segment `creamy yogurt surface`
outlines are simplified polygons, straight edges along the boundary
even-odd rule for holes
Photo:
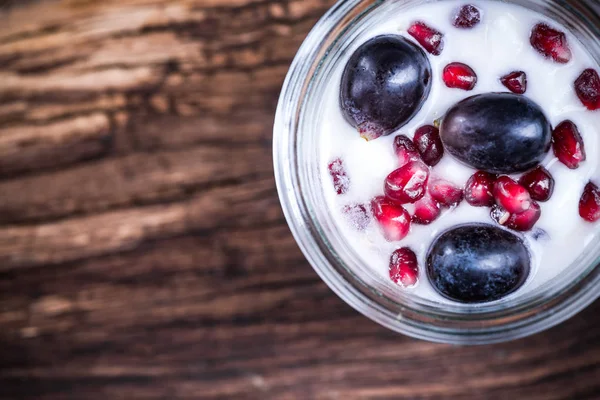
[[[571,120],[578,126],[585,145],[587,159],[577,170],[571,170],[558,161],[551,150],[542,164],[549,170],[556,182],[553,196],[548,202],[540,203],[542,215],[533,231],[521,234],[532,255],[532,269],[527,283],[511,296],[530,290],[558,276],[575,261],[592,241],[597,240],[600,225],[584,221],[578,214],[579,199],[588,181],[600,183],[600,111],[588,111],[578,98],[574,89],[574,81],[587,68],[598,69],[598,65],[584,47],[568,29],[540,14],[516,5],[492,1],[472,2],[481,10],[481,22],[472,29],[458,29],[451,24],[457,9],[466,3],[451,0],[431,3],[387,14],[383,22],[363,33],[338,62],[324,90],[320,128],[320,154],[323,188],[328,206],[346,240],[351,243],[363,262],[387,280],[390,255],[395,249],[408,246],[416,253],[419,261],[419,283],[414,287],[397,289],[409,291],[420,297],[439,302],[450,302],[435,291],[427,279],[425,268],[426,253],[433,241],[439,234],[456,225],[477,222],[495,224],[487,207],[472,207],[464,201],[457,207],[444,210],[441,216],[429,226],[412,224],[410,234],[400,242],[389,242],[385,240],[376,221],[372,220],[365,231],[358,231],[342,212],[344,206],[357,203],[368,204],[374,196],[383,195],[383,182],[388,174],[399,167],[392,140],[400,133],[412,138],[416,130],[441,118],[452,105],[468,97],[483,93],[508,91],[499,78],[513,71],[526,71],[528,79],[527,96],[541,106],[553,127],[565,120]],[[406,31],[414,21],[423,21],[444,34],[445,47],[439,56],[428,55],[434,76],[430,94],[419,113],[406,125],[391,135],[366,142],[344,118],[339,104],[340,82],[346,62],[356,48],[368,40],[380,34],[397,34],[417,43]],[[573,56],[568,64],[560,64],[545,58],[530,45],[529,39],[532,27],[542,21],[566,33]],[[442,70],[452,61],[468,64],[478,75],[477,86],[471,91],[447,88],[442,79]],[[476,170],[459,162],[447,152],[433,173],[461,187]],[[337,196],[326,165],[336,158],[342,159],[350,181],[349,192]],[[412,214],[413,206],[409,204],[404,207]],[[536,238],[542,229],[547,234]]]

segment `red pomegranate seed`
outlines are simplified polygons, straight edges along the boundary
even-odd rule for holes
[[[409,203],[413,203],[419,200],[425,195],[427,183],[429,176],[429,170],[426,165],[419,161],[412,161],[389,174],[385,181],[384,187],[384,191],[387,197],[396,202],[402,204]]]
[[[455,62],[445,66],[443,73],[443,80],[447,87],[460,89],[468,91],[472,90],[476,85],[478,79],[474,70],[466,64]]]
[[[417,130],[413,139],[415,145],[423,161],[430,166],[434,166],[439,163],[444,154],[444,150],[439,131],[439,129],[434,126],[427,125],[422,127]]]
[[[470,5],[465,5],[459,9],[454,18],[453,25],[458,28],[463,28],[467,29],[473,27],[479,23],[481,19],[480,10],[474,6],[469,4]]]
[[[539,166],[528,172],[520,178],[519,183],[527,189],[534,200],[544,202],[549,200],[553,194],[555,183],[554,179],[548,170],[541,166]]]
[[[428,188],[432,198],[441,205],[447,207],[451,207],[459,204],[463,200],[464,196],[463,190],[457,187],[451,183],[445,180],[438,178],[431,178],[429,181]]]
[[[531,202],[530,208],[522,213],[516,214],[512,214],[497,205],[492,208],[491,215],[492,218],[501,225],[513,230],[523,232],[530,231],[535,225],[541,217],[541,207],[535,202]]]
[[[347,193],[349,189],[350,180],[347,174],[341,159],[337,158],[328,165],[328,169],[333,181],[333,184],[337,194],[340,195]]]
[[[427,225],[431,223],[439,217],[441,213],[441,207],[439,203],[434,200],[430,194],[426,194],[423,198],[415,203],[415,211],[411,220],[415,223],[423,225]]]
[[[413,143],[409,138],[404,135],[398,135],[394,140],[394,151],[398,158],[400,167],[412,161],[419,161],[420,157],[419,153]]]
[[[443,38],[443,34],[435,29],[429,26],[422,22],[415,22],[408,28],[408,33],[416,39],[419,44],[423,47],[430,53],[437,56],[442,52],[444,45]]]
[[[410,230],[411,218],[408,212],[401,206],[394,203],[388,199],[382,196],[380,196],[373,199],[371,203],[372,212],[375,218],[378,222],[385,238],[389,241],[399,241],[406,237]]]
[[[516,214],[521,213],[529,209],[532,203],[532,199],[527,189],[519,184],[508,176],[501,176],[495,182],[493,191],[496,202],[505,209],[512,214]]]
[[[577,95],[581,101],[588,109],[593,111],[600,109],[600,77],[597,71],[593,69],[586,69],[578,78],[575,82],[575,90]]]
[[[370,207],[365,204],[351,204],[343,207],[342,211],[345,216],[352,227],[359,231],[364,231],[368,226],[370,222],[372,217]]]
[[[585,188],[579,204],[579,213],[581,217],[587,221],[592,222],[598,221],[600,218],[600,191],[598,187],[593,183],[589,181]]]
[[[411,249],[405,247],[405,248],[398,249],[393,252],[390,259],[389,270],[389,275],[392,281],[405,287],[410,287],[415,285],[418,280],[418,263],[416,255]]]
[[[469,178],[465,187],[465,197],[467,202],[471,205],[477,207],[490,207],[494,205],[495,201],[493,193],[493,189],[496,177],[493,175],[483,171],[479,171]]]
[[[552,137],[552,142],[554,153],[559,160],[570,169],[576,169],[579,167],[580,163],[586,160],[586,154],[583,140],[576,125],[571,121],[567,120],[558,125],[553,132]]]
[[[530,43],[536,50],[547,58],[550,58],[559,63],[567,63],[571,60],[572,55],[565,33],[552,28],[544,23],[540,23],[533,28],[530,39]]]
[[[516,71],[504,76],[500,79],[503,85],[508,88],[512,92],[518,94],[525,94],[527,87],[527,76],[525,72],[521,71]]]

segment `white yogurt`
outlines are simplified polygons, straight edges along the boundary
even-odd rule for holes
[[[576,259],[599,232],[600,225],[583,221],[578,213],[578,204],[585,185],[591,180],[600,183],[600,112],[587,111],[576,95],[572,84],[584,69],[599,67],[581,44],[566,28],[542,15],[516,5],[489,1],[474,2],[482,12],[482,22],[472,29],[456,29],[450,19],[464,2],[445,1],[428,4],[388,15],[385,22],[363,33],[356,43],[355,47],[380,34],[399,34],[413,41],[406,31],[413,21],[420,20],[444,33],[445,46],[440,56],[429,55],[434,77],[431,93],[418,115],[396,133],[370,142],[361,139],[356,130],[344,120],[339,104],[340,81],[345,64],[355,48],[351,48],[339,62],[325,89],[322,119],[319,125],[322,130],[320,142],[323,185],[328,205],[347,241],[353,244],[363,263],[387,278],[390,254],[397,248],[407,246],[417,253],[420,266],[420,283],[414,288],[408,289],[418,296],[436,301],[447,302],[429,285],[424,268],[426,252],[436,236],[454,225],[476,222],[492,223],[488,208],[475,208],[464,202],[457,208],[445,211],[441,217],[429,226],[412,225],[411,232],[403,241],[390,243],[384,239],[376,222],[372,222],[366,231],[357,232],[340,211],[346,204],[367,203],[375,196],[383,194],[383,182],[387,175],[398,167],[392,144],[395,136],[401,133],[412,138],[416,129],[443,116],[450,106],[467,97],[481,93],[507,91],[498,78],[513,71],[524,70],[528,76],[527,95],[542,107],[554,127],[568,118],[578,125],[586,147],[587,159],[576,171],[570,170],[558,161],[551,152],[543,163],[557,182],[552,200],[541,204],[542,216],[536,226],[546,231],[550,238],[534,241],[529,233],[524,236],[531,250],[533,268],[528,282],[520,291],[532,289],[556,277]],[[532,27],[541,21],[566,32],[574,58],[567,64],[559,64],[545,58],[531,47],[529,38]],[[478,75],[478,85],[471,92],[447,88],[441,78],[443,67],[452,62],[462,62],[472,67]],[[447,154],[434,169],[434,173],[462,187],[475,170],[460,163]],[[342,158],[351,181],[349,193],[341,196],[335,194],[326,164],[337,157]],[[412,214],[412,207],[408,204],[407,208]]]

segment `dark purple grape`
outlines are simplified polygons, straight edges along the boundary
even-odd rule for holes
[[[432,73],[430,64],[424,51],[414,43],[398,35],[382,35],[367,41],[352,55],[343,73],[340,94],[341,108],[347,120],[358,129],[363,138],[370,140],[390,134],[407,123],[421,108],[431,89]]]
[[[504,297],[521,287],[528,277],[530,270],[530,255],[524,243],[519,237],[505,230],[491,225],[481,224],[459,226],[445,232],[437,238],[429,250],[427,256],[427,274],[433,286],[439,293],[448,298],[462,303],[477,303],[493,301]]]
[[[536,103],[524,96],[511,93],[489,93],[470,97],[458,103],[449,110],[443,119],[440,129],[440,134],[446,150],[455,157],[473,168],[496,174],[512,174],[526,171],[534,167],[542,161],[551,148],[552,128],[542,109]]]

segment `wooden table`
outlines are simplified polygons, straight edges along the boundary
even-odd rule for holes
[[[301,255],[283,219],[274,187],[271,154],[271,130],[278,93],[291,59],[311,26],[333,2],[329,0],[107,0],[19,1],[6,2],[0,17],[0,194],[0,399],[313,399],[396,398],[421,399],[600,399],[600,303],[594,304],[575,318],[545,333],[511,343],[480,347],[458,347],[428,343],[397,335],[364,318],[336,297],[320,280]]]

